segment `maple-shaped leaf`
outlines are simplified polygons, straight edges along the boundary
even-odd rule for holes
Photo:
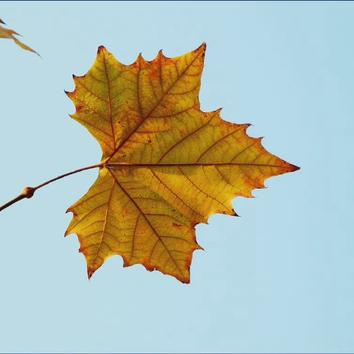
[[[3,26],[1,24],[5,25],[5,23],[4,21],[0,19],[0,34],[0,38],[9,39],[13,40],[17,45],[23,49],[34,53],[38,55],[39,55],[37,52],[30,47],[25,44],[17,38],[16,37],[16,36],[20,36],[20,34],[11,29],[6,28]]]
[[[99,176],[86,195],[68,209],[74,216],[65,234],[77,233],[80,243],[80,250],[86,257],[89,278],[112,255],[122,255],[125,266],[142,263],[149,271],[157,269],[186,283],[190,281],[190,267],[193,251],[199,248],[195,235],[195,224],[205,223],[210,215],[217,213],[236,215],[231,202],[236,196],[251,197],[252,188],[263,188],[266,178],[299,169],[269,153],[262,147],[260,138],[253,138],[246,135],[247,124],[232,124],[221,119],[219,110],[212,112],[201,112],[198,98],[206,45],[202,44],[197,50],[175,58],[168,58],[160,51],[154,61],[147,61],[140,55],[132,65],[123,65],[103,47],[99,48],[95,63],[85,76],[74,77],[75,91],[67,93],[76,106],[76,113],[71,117],[85,126],[100,143],[103,153]]]

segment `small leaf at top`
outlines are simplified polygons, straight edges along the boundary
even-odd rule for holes
[[[16,36],[20,36],[20,34],[11,29],[8,29],[1,25],[0,26],[0,38],[8,39],[12,39],[17,45],[23,49],[34,53],[38,55],[39,57],[39,54],[34,50],[30,47],[25,44],[17,38],[16,37]],[[0,23],[5,25],[5,22],[0,19]]]

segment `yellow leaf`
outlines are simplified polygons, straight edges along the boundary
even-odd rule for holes
[[[25,44],[17,38],[14,36],[20,36],[20,34],[11,29],[8,29],[1,25],[0,26],[0,38],[8,39],[12,39],[18,46],[25,50],[35,53],[35,54],[39,55],[37,52],[30,47]],[[5,24],[1,19],[0,18],[0,22],[1,24]]]
[[[71,116],[86,127],[99,142],[103,151],[102,164],[97,180],[87,193],[69,209],[74,216],[65,234],[77,233],[80,243],[80,250],[86,257],[89,278],[112,255],[122,255],[125,265],[142,264],[149,270],[157,270],[175,277],[186,284],[191,280],[189,271],[193,251],[201,247],[197,244],[195,236],[195,225],[207,221],[209,216],[216,213],[236,215],[231,202],[236,196],[251,197],[252,188],[264,188],[264,180],[270,177],[299,169],[269,153],[262,147],[260,138],[251,138],[246,134],[247,124],[232,124],[221,119],[219,110],[212,112],[201,112],[198,99],[206,46],[204,44],[195,50],[179,57],[167,58],[160,52],[153,61],[147,62],[140,54],[134,64],[126,65],[119,62],[103,47],[99,48],[95,63],[85,76],[74,77],[75,90],[68,94],[76,106],[76,113]]]

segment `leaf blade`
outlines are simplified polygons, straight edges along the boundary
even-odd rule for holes
[[[38,52],[37,52],[33,49],[15,37],[21,35],[15,31],[11,29],[6,28],[3,26],[1,24],[6,25],[5,22],[0,19],[0,34],[0,38],[13,40],[16,45],[25,50],[33,53],[39,56],[40,56]]]
[[[125,266],[141,264],[148,270],[156,269],[186,283],[190,280],[190,268],[193,252],[201,248],[195,240],[195,224],[206,222],[211,214],[219,213],[236,216],[231,202],[236,196],[252,197],[252,189],[264,187],[264,181],[271,177],[299,169],[263,149],[260,138],[252,138],[245,133],[249,125],[228,123],[221,118],[220,111],[204,112],[200,111],[199,92],[204,62],[205,44],[195,50],[177,58],[167,58],[160,51],[156,58],[149,63],[140,55],[132,65],[121,64],[103,47],[99,48],[95,63],[84,77],[74,77],[75,89],[69,96],[75,104],[76,112],[72,117],[90,130],[101,145],[103,153],[99,177],[89,192],[70,208],[75,215],[66,233],[76,233],[80,241],[80,249],[86,256],[89,277],[112,255],[122,255]]]

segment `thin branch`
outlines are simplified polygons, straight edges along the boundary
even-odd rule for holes
[[[26,198],[28,199],[32,197],[36,191],[37,190],[45,186],[58,180],[74,174],[79,173],[83,171],[101,167],[105,164],[103,163],[99,163],[101,164],[97,164],[81,168],[64,174],[51,179],[40,184],[34,187],[25,187],[21,193],[18,196],[11,200],[1,206],[0,207],[0,212],[5,209],[21,200]]]
[[[21,193],[21,194],[16,197],[3,205],[0,207],[0,211],[1,211],[7,208],[13,204],[14,204],[23,199],[27,197],[25,195]]]

